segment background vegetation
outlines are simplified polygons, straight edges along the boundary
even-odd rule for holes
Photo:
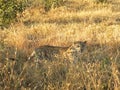
[[[14,0],[7,0],[9,1],[5,0],[0,0],[0,26],[3,27],[7,27],[16,20],[18,12],[20,13],[21,12],[26,8],[24,7],[28,4],[25,5],[25,1],[22,1],[18,0],[20,1]]]
[[[58,90],[119,90],[120,88],[120,28],[120,0],[108,0],[104,2],[104,0],[48,0],[44,1],[38,0],[26,0],[25,5],[25,9],[22,9],[22,13],[19,13],[19,8],[15,13],[15,17],[17,20],[17,22],[11,24],[9,27],[0,29],[0,90],[20,90],[18,89],[27,90],[44,90],[48,89],[53,90],[53,89]],[[53,60],[52,62],[46,60],[41,63],[38,70],[35,66],[35,61],[27,61],[28,58],[33,50],[37,47],[42,45],[63,46],[69,46],[72,42],[77,41],[84,41],[87,40],[87,48],[83,54],[81,54],[79,62],[76,65],[65,62],[64,63],[61,56],[57,61]],[[14,20],[13,15],[14,17],[14,7],[18,8],[19,4],[14,4],[20,0],[16,1],[11,0],[4,3],[0,3],[3,8],[9,13],[10,17],[5,18],[9,20]],[[7,4],[9,4],[7,10],[4,6]],[[0,12],[5,12],[1,7]],[[4,15],[2,13],[2,19]],[[6,25],[6,23],[4,24],[1,25]]]

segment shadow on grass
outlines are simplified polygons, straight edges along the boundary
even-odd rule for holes
[[[78,63],[74,64],[63,62],[63,60],[56,60],[51,61],[43,60],[44,61],[40,63],[39,68],[36,68],[34,61],[26,61],[22,60],[27,58],[22,58],[20,60],[20,56],[19,59],[15,61],[13,60],[9,60],[5,61],[3,66],[4,67],[0,68],[0,88],[3,89],[16,90],[25,89],[30,90],[28,89],[37,90],[45,90],[49,89],[62,90],[78,90],[76,89],[84,90],[88,89],[99,90],[113,89],[117,88],[118,89],[120,88],[119,86],[120,76],[119,78],[120,72],[120,61],[119,63],[120,54],[119,56],[120,48],[118,47],[112,47],[105,45],[94,44],[92,45],[88,45],[87,49],[81,56]],[[18,67],[19,69],[19,70],[17,69]],[[22,53],[21,56],[22,57]]]

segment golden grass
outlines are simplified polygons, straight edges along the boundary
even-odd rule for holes
[[[52,9],[46,13],[39,5],[31,8],[27,8],[23,13],[23,16],[19,20],[20,22],[13,25],[7,29],[3,30],[0,30],[0,71],[2,78],[0,76],[0,89],[10,90],[11,89],[15,90],[19,88],[27,90],[35,89],[36,90],[40,89],[61,90],[81,90],[85,89],[89,90],[93,89],[94,90],[119,90],[120,88],[120,30],[120,8],[119,3],[120,5],[120,0],[115,0],[108,3],[102,4],[97,4],[92,0],[67,0],[64,5],[58,8]],[[76,65],[66,65],[65,63],[58,61],[49,62],[45,61],[41,65],[39,70],[35,69],[34,63],[31,64],[30,62],[24,63],[34,49],[39,46],[49,44],[47,45],[60,46],[69,46],[72,42],[77,41],[84,41],[87,41],[88,47],[85,53],[81,57],[81,61]],[[14,61],[7,61],[6,57],[7,58],[12,57],[17,59],[16,64],[14,64]],[[18,71],[18,74],[14,73],[14,71]],[[9,70],[13,72],[9,74]],[[37,1],[33,4],[37,4]]]

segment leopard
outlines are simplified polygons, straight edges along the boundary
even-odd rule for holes
[[[64,60],[69,60],[71,62],[77,62],[80,56],[83,52],[85,50],[87,41],[76,41],[74,42],[69,46],[64,47],[63,45],[63,47],[59,46],[55,46],[47,45],[39,46],[39,47],[34,49],[34,51],[33,51],[28,59],[29,61],[31,60],[35,60],[37,62],[41,62],[39,61],[46,60],[51,61],[59,59],[57,58],[60,57],[64,57]]]

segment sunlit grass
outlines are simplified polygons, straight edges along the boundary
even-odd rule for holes
[[[23,16],[18,20],[21,21],[17,23],[8,28],[9,29],[0,30],[0,89],[11,90],[21,89],[26,90],[44,90],[48,89],[53,90],[53,89],[58,90],[86,90],[84,89],[91,90],[119,90],[120,88],[120,29],[120,6],[117,4],[120,4],[120,0],[116,0],[106,3],[102,4],[102,3],[98,4],[93,1],[95,0],[67,0],[64,5],[58,8],[52,9],[48,12],[46,12],[42,9],[40,5],[37,5],[37,0],[34,3],[34,7],[28,8],[23,12]],[[68,63],[64,63],[61,56],[58,61],[44,61],[40,64],[40,68],[36,70],[34,61],[26,62],[32,51],[37,47],[42,45],[63,46],[69,46],[72,42],[77,41],[84,41],[87,40],[87,48],[85,52],[81,55],[80,60],[76,65]],[[10,58],[14,58],[16,60],[10,60]]]

